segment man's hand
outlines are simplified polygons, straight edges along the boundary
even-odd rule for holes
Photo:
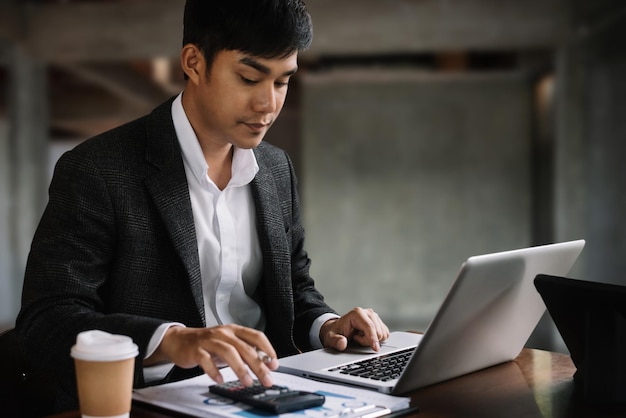
[[[266,336],[260,331],[238,325],[231,324],[207,328],[187,328],[175,326],[168,329],[161,343],[153,355],[146,360],[146,364],[164,361],[171,362],[182,368],[191,368],[199,365],[209,377],[219,384],[224,381],[219,371],[219,365],[225,363],[231,367],[241,382],[248,387],[252,384],[253,379],[248,372],[247,365],[265,387],[272,386],[270,371],[278,368],[275,351]],[[265,352],[272,360],[266,363],[258,357],[257,349]]]
[[[386,340],[389,336],[389,329],[372,309],[365,309],[357,307],[353,309],[342,317],[325,322],[322,326],[320,332],[320,339],[325,348],[333,348],[340,351],[344,351],[347,347],[349,341],[353,340],[363,346],[369,346],[377,352],[380,348],[380,342]]]

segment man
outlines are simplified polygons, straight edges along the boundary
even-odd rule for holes
[[[345,350],[349,339],[377,350],[380,342],[388,337],[388,329],[373,310],[356,308],[340,318],[324,301],[309,274],[310,261],[303,247],[304,236],[293,168],[286,153],[261,141],[283,106],[290,77],[297,71],[297,54],[309,46],[312,35],[310,16],[301,0],[188,0],[185,9],[181,63],[187,81],[183,92],[144,117],[84,142],[59,160],[50,189],[49,203],[34,238],[26,272],[21,310],[16,327],[30,359],[62,376],[55,410],[77,408],[70,349],[80,331],[95,329],[131,336],[140,349],[135,375],[136,387],[185,377],[183,370],[198,366],[217,382],[223,381],[218,368],[227,363],[247,386],[253,382],[247,367],[266,386],[272,383],[269,372],[278,368],[278,357],[322,346]],[[256,350],[266,352],[272,360],[263,362]]]

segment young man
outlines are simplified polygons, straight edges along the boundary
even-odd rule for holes
[[[131,336],[140,349],[135,375],[136,386],[182,378],[182,369],[196,368],[220,382],[219,366],[229,364],[245,384],[253,382],[247,366],[264,385],[271,385],[269,371],[278,368],[278,357],[322,346],[344,350],[349,340],[377,349],[390,332],[373,310],[357,308],[340,317],[324,301],[309,274],[310,261],[303,247],[304,238],[294,173],[287,154],[261,140],[281,111],[290,78],[297,70],[297,53],[310,45],[312,34],[310,16],[301,0],[187,0],[181,63],[187,82],[183,92],[144,117],[84,142],[59,160],[50,189],[50,200],[35,236],[27,266],[21,311],[16,326],[30,359],[62,376],[55,410],[77,408],[70,349],[80,331],[95,329]],[[267,362],[258,358],[257,349],[266,352],[273,360]]]

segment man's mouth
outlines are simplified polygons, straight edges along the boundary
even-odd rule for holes
[[[265,123],[261,122],[257,123],[253,122],[241,122],[245,125],[251,130],[254,132],[260,132],[269,127],[271,123]]]

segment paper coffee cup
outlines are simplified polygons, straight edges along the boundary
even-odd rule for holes
[[[77,337],[76,343],[71,350],[71,355],[74,359],[76,368],[76,375],[80,408],[83,418],[125,418],[129,417],[132,399],[132,390],[135,358],[138,354],[138,348],[130,337],[112,334],[97,330],[81,332]]]

